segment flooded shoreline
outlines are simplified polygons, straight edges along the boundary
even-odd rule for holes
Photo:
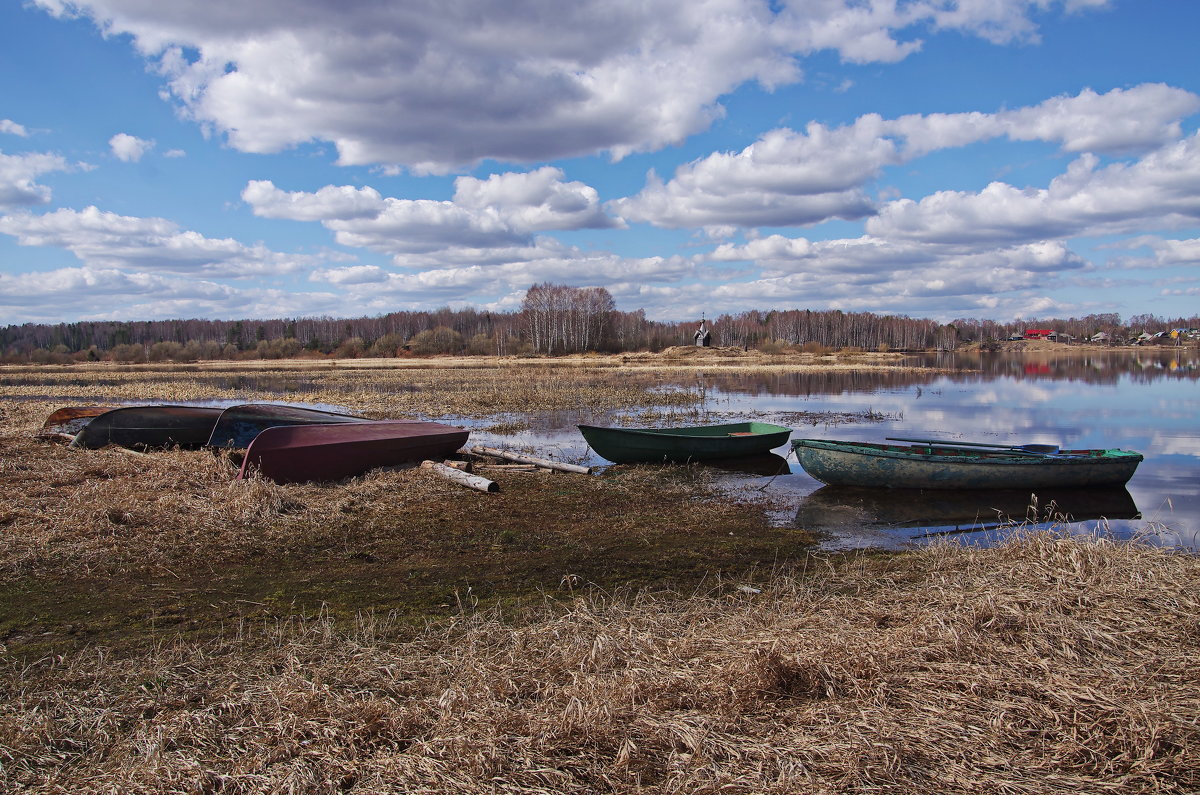
[[[794,428],[793,437],[875,440],[900,433],[995,442],[1049,442],[1077,446],[1134,448],[1148,456],[1129,486],[1133,509],[1095,513],[1105,500],[1056,502],[1051,495],[1027,495],[1027,505],[997,504],[985,494],[975,501],[978,530],[944,524],[934,510],[910,528],[911,517],[880,518],[878,510],[860,534],[848,533],[843,520],[849,505],[837,505],[797,466],[786,445],[774,452],[789,465],[785,471],[722,472],[718,480],[732,493],[766,493],[790,508],[772,508],[775,520],[830,535],[829,549],[860,545],[902,548],[946,532],[970,541],[992,543],[997,521],[1019,524],[1053,504],[1061,510],[1035,525],[1064,524],[1072,531],[1100,530],[1120,537],[1157,536],[1166,544],[1194,550],[1200,518],[1200,433],[1195,388],[1200,372],[1196,356],[1176,350],[1058,351],[1022,355],[978,354],[872,355],[858,367],[820,367],[809,361],[772,364],[761,357],[733,361],[700,355],[683,367],[677,362],[639,360],[629,372],[622,361],[606,360],[595,366],[589,359],[473,363],[469,370],[457,370],[443,362],[407,369],[322,367],[225,371],[220,367],[121,372],[102,367],[82,373],[71,368],[23,368],[21,374],[0,369],[0,392],[9,400],[79,400],[140,391],[137,403],[175,394],[181,401],[224,405],[251,400],[292,402],[332,411],[441,420],[465,426],[479,443],[536,452],[568,462],[604,467],[609,464],[589,449],[576,429],[577,424],[649,427],[714,424],[752,418]],[[906,496],[889,502],[913,502]]]

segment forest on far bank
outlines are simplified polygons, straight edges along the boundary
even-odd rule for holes
[[[530,288],[519,311],[491,312],[472,308],[393,312],[373,317],[342,318],[322,317],[230,320],[188,319],[133,321],[84,321],[68,323],[0,326],[0,361],[7,363],[63,363],[105,360],[126,362],[296,358],[301,356],[346,358],[443,355],[558,355],[591,351],[603,353],[659,351],[672,346],[693,344],[702,322],[710,334],[710,345],[777,352],[790,349],[894,351],[955,350],[965,345],[997,343],[1031,329],[1049,329],[1074,341],[1085,341],[1101,333],[1112,344],[1125,343],[1139,335],[1200,327],[1200,316],[1167,319],[1144,313],[1124,320],[1115,313],[1091,314],[1078,318],[1041,318],[1004,322],[966,317],[946,323],[900,315],[802,309],[751,311],[675,321],[648,320],[643,310],[620,311],[606,289],[540,284]]]

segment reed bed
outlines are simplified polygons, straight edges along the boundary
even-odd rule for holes
[[[584,792],[951,793],[1182,793],[1200,790],[1200,692],[1197,668],[1200,561],[1154,549],[1042,533],[1021,537],[992,550],[944,546],[892,557],[813,560],[802,570],[777,572],[755,595],[716,581],[692,594],[593,593],[546,605],[538,617],[516,623],[495,612],[465,612],[406,641],[390,640],[386,617],[363,615],[354,631],[341,632],[325,619],[283,622],[267,633],[241,632],[207,644],[178,643],[126,658],[96,648],[27,665],[7,664],[0,707],[0,783],[10,792],[434,792],[545,793]]]
[[[604,368],[561,366],[527,366],[517,362],[466,369],[446,367],[373,368],[310,362],[307,367],[149,365],[140,367],[84,366],[65,368],[0,368],[0,395],[10,400],[102,403],[107,400],[126,402],[264,401],[288,400],[340,406],[374,417],[458,416],[481,417],[504,412],[526,411],[531,405],[546,411],[576,409],[606,410],[647,406],[698,404],[703,398],[697,390],[665,386],[660,376],[649,372],[620,379]]]
[[[901,354],[863,353],[769,355],[738,349],[704,349],[687,346],[654,353],[536,358],[504,357],[443,357],[424,359],[287,360],[119,365],[107,363],[60,366],[0,366],[0,396],[21,400],[64,400],[144,402],[292,400],[342,406],[374,416],[426,416],[453,415],[469,417],[524,410],[533,404],[544,410],[592,409],[604,410],[660,406],[689,406],[703,402],[703,393],[688,384],[698,377],[721,375],[752,377],[793,373],[882,372],[937,372],[931,369],[905,365]]]

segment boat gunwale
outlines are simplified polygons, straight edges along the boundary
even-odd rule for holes
[[[582,433],[593,430],[618,434],[687,439],[717,439],[759,437],[785,432],[789,434],[793,431],[789,427],[755,421],[697,426],[687,426],[679,428],[632,428],[581,424],[577,426]],[[770,430],[741,432],[727,432],[723,434],[717,432],[707,433],[687,432],[691,431],[715,431],[728,428],[745,428],[755,426],[770,428]]]

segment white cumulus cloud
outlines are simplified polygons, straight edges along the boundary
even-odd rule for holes
[[[167,92],[190,119],[223,134],[232,146],[246,152],[272,152],[316,140],[335,144],[342,164],[398,164],[419,172],[443,172],[490,160],[529,162],[608,152],[618,158],[680,142],[722,116],[721,98],[746,83],[757,82],[768,89],[800,80],[799,58],[827,49],[852,62],[896,62],[921,48],[908,32],[947,28],[1001,42],[1036,39],[1035,14],[1057,6],[1076,11],[1098,0],[960,0],[954,3],[839,0],[770,3],[766,0],[591,0],[550,4],[542,0],[479,0],[468,5],[424,0],[396,3],[311,0],[175,0],[167,4],[133,0],[33,0],[51,15],[89,17],[107,34],[129,34],[139,52],[154,62],[167,81]]]
[[[85,264],[94,268],[135,270],[149,272],[182,272],[213,277],[242,277],[290,272],[314,264],[314,257],[276,253],[261,245],[248,246],[232,239],[212,239],[179,227],[166,219],[123,216],[90,206],[81,211],[65,209],[39,215],[26,212],[0,217],[0,232],[15,237],[20,245],[57,247],[69,250]]]
[[[118,133],[109,140],[111,151],[116,158],[124,162],[138,162],[151,149],[155,146],[155,141],[143,139],[124,133]]]
[[[1110,269],[1123,270],[1149,268],[1166,268],[1184,266],[1200,266],[1200,238],[1184,239],[1166,239],[1155,236],[1144,235],[1135,237],[1109,245],[1115,249],[1149,249],[1152,254],[1148,257],[1116,257],[1110,260],[1106,267]]]
[[[673,228],[721,225],[753,226],[810,225],[835,218],[856,219],[874,213],[875,207],[864,189],[888,167],[901,165],[937,150],[956,148],[1003,136],[1013,140],[1038,140],[1059,144],[1063,150],[1113,153],[1150,151],[1179,139],[1182,118],[1200,111],[1200,96],[1157,83],[1101,94],[1086,90],[1073,97],[1058,97],[1030,107],[996,113],[916,114],[889,120],[872,113],[860,117],[852,124],[834,128],[811,122],[802,133],[783,128],[770,131],[753,144],[736,153],[719,152],[681,166],[667,183],[653,173],[638,195],[610,203],[613,211],[625,219]]]
[[[0,151],[0,210],[8,210],[40,204],[49,203],[52,194],[50,187],[36,183],[35,179],[43,174],[68,170],[69,166],[66,160],[60,156],[48,153],[33,153],[8,155]]]
[[[486,179],[461,176],[455,180],[455,194],[451,201],[383,197],[374,188],[330,185],[313,192],[281,190],[268,180],[250,181],[241,196],[258,216],[320,222],[334,233],[338,244],[394,255],[399,263],[405,255],[433,255],[449,265],[453,258],[448,252],[469,250],[483,252],[533,245],[532,234],[540,231],[614,227],[620,223],[604,213],[595,189],[579,181],[566,182],[559,168],[543,167],[532,172],[495,174]]]
[[[21,137],[28,137],[28,132],[24,126],[8,119],[0,119],[0,134],[9,134]]]
[[[307,221],[328,221],[370,218],[378,216],[386,207],[383,198],[373,187],[355,188],[351,186],[326,186],[315,192],[287,192],[279,189],[270,180],[250,181],[242,193],[242,199],[252,207],[254,214],[263,217]]]
[[[918,201],[903,199],[886,204],[865,226],[870,234],[888,238],[921,240],[933,242],[994,242],[1134,232],[1148,227],[1179,228],[1200,222],[1200,134],[1159,149],[1131,164],[1119,163],[1103,166],[1095,155],[1083,155],[1045,189],[1023,189],[995,181],[980,192],[940,191]]]
[[[597,190],[579,181],[564,182],[562,169],[546,166],[531,172],[494,174],[483,180],[465,176],[456,178],[454,202],[462,207],[478,211],[494,210],[507,220],[514,229],[536,231],[615,227],[620,223],[605,214],[600,205]]]

